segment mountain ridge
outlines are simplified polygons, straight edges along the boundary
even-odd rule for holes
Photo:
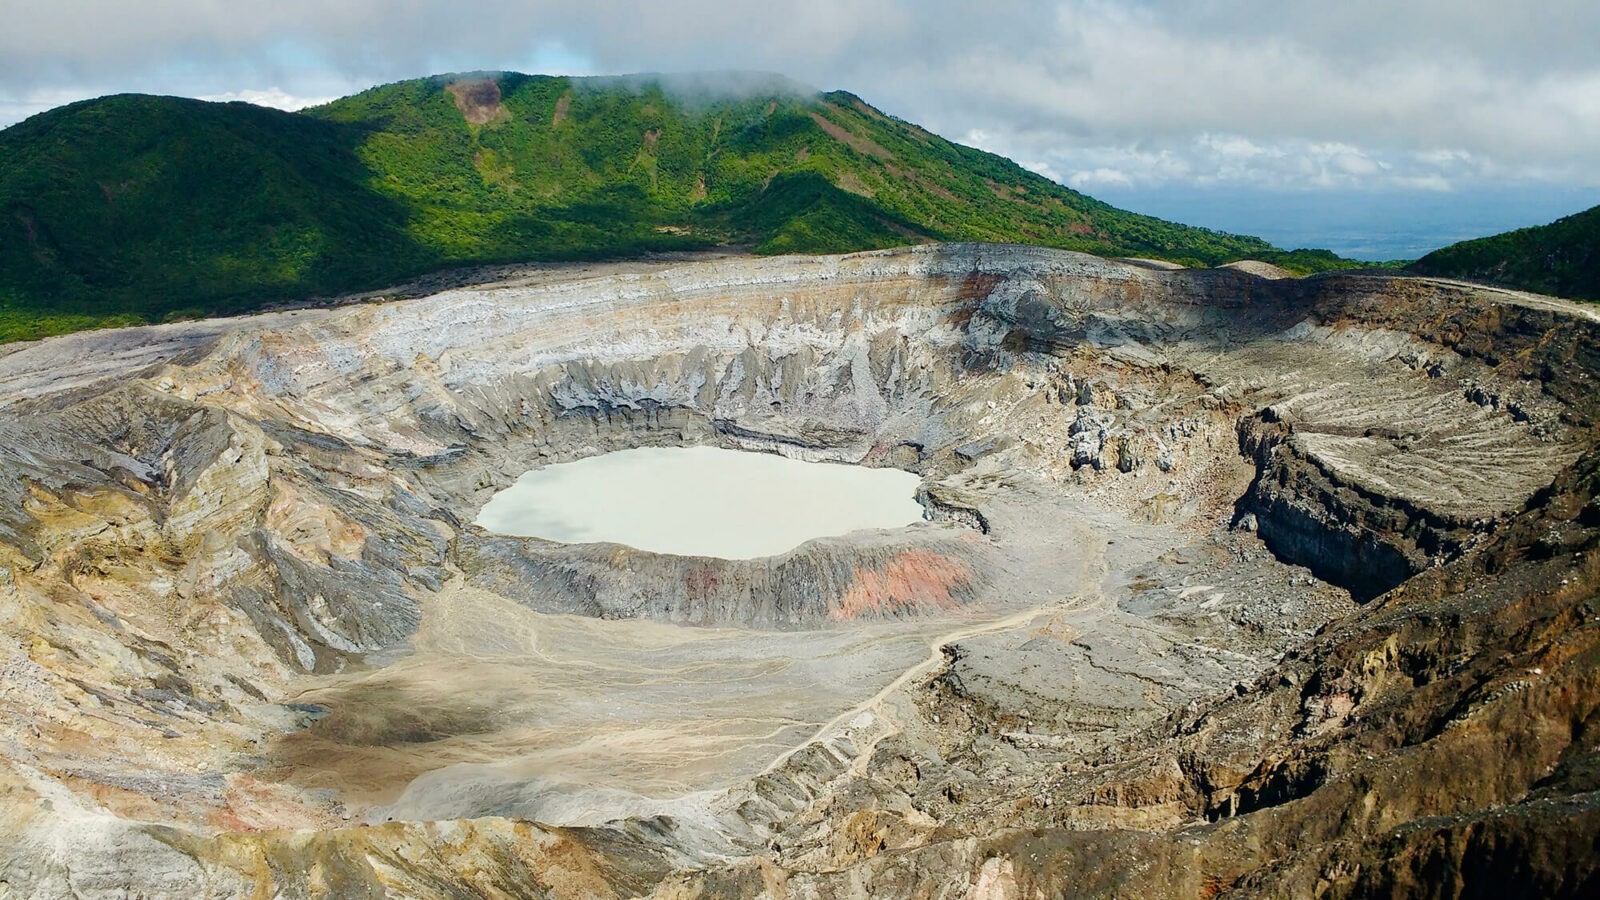
[[[257,106],[126,94],[69,104],[0,131],[0,341],[103,323],[244,311],[273,301],[377,288],[428,272],[481,264],[630,257],[649,252],[741,245],[764,254],[846,252],[941,240],[1029,243],[1112,256],[1152,257],[1196,266],[1259,257],[1305,271],[1345,265],[1348,261],[1283,253],[1261,239],[1184,226],[1121,210],[1051,181],[997,155],[957,144],[882,112],[848,91],[814,92],[780,76],[721,73],[575,78],[514,73],[453,73],[387,84],[293,114]]]

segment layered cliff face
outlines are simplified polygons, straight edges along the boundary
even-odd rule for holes
[[[1595,540],[1593,453],[1597,317],[1569,304],[1441,282],[1357,275],[1270,281],[1238,270],[1170,271],[1027,247],[948,245],[842,257],[684,261],[521,272],[502,282],[401,302],[72,336],[0,355],[0,781],[0,881],[17,895],[506,894],[977,895],[1435,892],[1474,877],[1516,877],[1544,891],[1578,891],[1595,877]],[[810,542],[780,557],[732,562],[491,535],[469,524],[480,505],[530,467],[625,447],[703,443],[917,472],[929,523]]]

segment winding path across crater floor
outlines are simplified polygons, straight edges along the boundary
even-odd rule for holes
[[[1585,307],[1447,282],[1358,274],[1272,281],[1239,270],[1171,271],[1035,248],[953,244],[841,257],[665,261],[526,274],[414,300],[70,336],[0,354],[0,817],[0,882],[23,895],[354,894],[631,894],[1028,896],[1079,893],[1361,893],[1471,862],[1534,887],[1572,889],[1593,878],[1595,669],[1593,463],[1597,318]],[[773,558],[727,561],[492,535],[469,524],[481,504],[529,467],[630,447],[698,444],[902,468],[920,475],[934,523],[813,541]]]

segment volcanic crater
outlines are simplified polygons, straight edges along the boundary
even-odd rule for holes
[[[1072,893],[1365,893],[1477,867],[1538,888],[1595,879],[1596,616],[1595,415],[1600,316],[1566,302],[1437,280],[1354,273],[1271,279],[1239,269],[1182,270],[1022,246],[948,244],[833,257],[679,259],[505,272],[500,280],[405,300],[93,333],[0,349],[0,801],[19,838],[0,852],[6,890],[34,896],[130,891],[144,896],[457,895],[1053,896]],[[913,472],[929,522],[814,539],[773,556],[730,560],[494,534],[472,523],[480,508],[528,469],[638,447],[715,447]]]

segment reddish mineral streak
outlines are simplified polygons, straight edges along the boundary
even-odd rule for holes
[[[870,613],[893,614],[909,607],[925,611],[952,609],[959,604],[950,594],[955,587],[972,582],[972,573],[962,562],[924,550],[911,550],[896,555],[881,569],[856,568],[850,586],[836,604],[830,604],[829,618],[837,621],[852,620]]]

